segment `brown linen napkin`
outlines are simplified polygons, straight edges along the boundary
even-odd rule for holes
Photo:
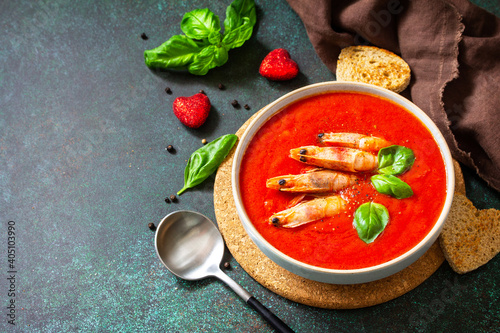
[[[488,184],[500,192],[500,18],[464,0],[286,0],[303,21],[310,39],[318,55],[331,71],[335,73],[337,59],[341,49],[349,45],[370,44],[398,53],[409,64],[412,71],[412,82],[403,94],[410,99],[432,118],[443,134],[455,159],[475,169]]]

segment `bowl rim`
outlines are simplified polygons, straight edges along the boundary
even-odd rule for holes
[[[433,121],[415,104],[401,95],[384,88],[364,83],[341,81],[326,81],[305,86],[294,90],[280,97],[264,107],[256,117],[250,122],[240,138],[234,156],[231,172],[232,192],[239,218],[249,236],[261,251],[261,247],[257,244],[256,239],[266,246],[266,250],[270,251],[278,258],[308,271],[337,275],[349,275],[374,272],[385,269],[396,264],[413,260],[407,264],[401,270],[417,260],[433,243],[437,239],[447,217],[453,199],[455,183],[453,160],[448,146],[441,132]],[[417,117],[431,133],[435,141],[439,146],[445,167],[446,175],[446,198],[440,214],[434,225],[424,238],[409,250],[397,257],[381,264],[362,268],[350,269],[335,269],[320,267],[302,262],[283,253],[270,244],[257,230],[249,218],[243,205],[239,191],[240,182],[238,169],[247,147],[253,137],[268,120],[281,111],[287,106],[305,98],[329,92],[343,92],[341,91],[369,94],[388,100],[402,107]],[[417,252],[422,252],[418,257],[412,258]]]

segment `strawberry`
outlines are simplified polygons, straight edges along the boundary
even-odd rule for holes
[[[270,80],[278,81],[282,81],[291,79],[297,76],[299,68],[296,62],[292,60],[288,51],[280,48],[272,51],[265,57],[261,64],[259,69],[259,73],[264,77]]]
[[[204,93],[198,93],[190,97],[179,97],[174,100],[173,105],[173,111],[176,117],[185,125],[191,128],[197,128],[201,126],[206,120],[209,114],[211,108],[211,104],[209,99]]]

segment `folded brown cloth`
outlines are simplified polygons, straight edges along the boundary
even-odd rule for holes
[[[500,18],[464,0],[286,0],[303,21],[310,39],[319,57],[334,74],[340,49],[347,46],[363,44],[377,46],[399,54],[409,64],[412,71],[412,80],[409,87],[402,94],[409,98],[433,119],[446,139],[454,158],[468,166],[474,168],[483,179],[496,190],[500,190]]]

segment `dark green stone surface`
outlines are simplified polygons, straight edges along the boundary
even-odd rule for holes
[[[0,331],[15,332],[272,332],[271,328],[227,287],[217,280],[186,282],[175,277],[162,266],[154,251],[154,233],[147,228],[149,222],[157,223],[167,213],[181,209],[196,210],[214,219],[213,196],[213,176],[197,188],[182,195],[176,204],[166,204],[162,199],[182,188],[184,166],[191,152],[200,147],[202,139],[212,140],[225,133],[233,133],[256,111],[283,94],[308,84],[335,79],[315,54],[300,20],[284,1],[257,1],[258,22],[253,36],[243,47],[230,51],[228,63],[203,77],[182,73],[150,71],[144,64],[142,51],[155,47],[180,31],[179,24],[184,12],[208,7],[223,20],[228,1],[120,1],[0,1],[0,254]],[[456,275],[446,263],[418,288],[395,300],[370,308],[340,311],[312,308],[283,299],[259,285],[233,260],[227,273],[298,332],[498,332],[500,323],[500,256],[483,267],[463,276]],[[175,97],[192,95],[201,89],[207,93],[213,105],[207,124],[197,130],[186,129],[172,114],[172,103]],[[301,68],[300,76],[288,82],[270,82],[258,75],[258,66],[268,51],[282,47],[288,49]],[[500,208],[500,195],[486,186],[471,170],[465,169],[468,195],[479,208]],[[15,221],[15,297],[9,297],[7,221]],[[16,326],[8,324],[7,307],[12,298],[15,302]],[[500,16],[500,8],[496,2],[477,0],[479,4]],[[230,106],[233,99],[250,106],[250,110]],[[164,149],[170,143],[178,150],[172,155]],[[226,86],[225,90],[217,89],[219,82]],[[173,91],[171,95],[164,93],[167,86]],[[143,32],[149,36],[148,40],[140,39]]]

